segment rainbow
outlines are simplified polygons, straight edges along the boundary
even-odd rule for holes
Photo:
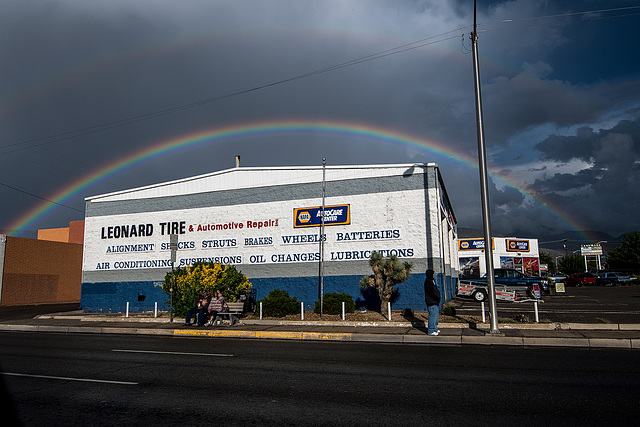
[[[112,162],[73,182],[47,198],[49,201],[42,202],[26,213],[9,226],[9,234],[17,236],[23,234],[28,229],[36,228],[35,224],[60,205],[79,195],[93,185],[123,171],[131,169],[142,163],[183,150],[194,148],[203,144],[222,143],[235,139],[274,134],[299,133],[305,134],[316,133],[341,137],[356,137],[365,140],[396,145],[434,154],[466,167],[477,169],[477,160],[467,154],[455,151],[443,144],[399,131],[378,127],[370,124],[329,120],[280,120],[250,122],[209,129],[170,139],[131,154]],[[552,203],[509,177],[491,171],[490,175],[496,183],[512,188],[520,193],[530,202],[540,206],[564,226],[568,229],[575,230],[587,240],[592,240],[582,232],[578,222]]]

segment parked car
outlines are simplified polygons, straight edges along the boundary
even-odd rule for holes
[[[488,297],[488,287],[485,282],[475,282],[469,283],[459,282],[457,286],[457,295],[462,296],[468,296],[474,299],[475,301],[480,302],[486,301]],[[495,295],[496,293],[496,300],[511,301],[518,301],[518,296],[516,291],[509,288],[507,286],[496,284]]]
[[[494,283],[503,287],[507,290],[511,290],[515,291],[519,298],[529,297],[532,298],[541,298],[536,292],[541,292],[546,287],[548,290],[548,280],[544,278],[526,275],[521,272],[514,269],[504,268],[494,268]],[[461,279],[459,283],[473,284],[479,286],[483,286],[487,283],[486,273],[482,278],[468,279]]]
[[[622,273],[618,272],[602,272],[597,275],[596,280],[596,285],[612,286],[620,284],[625,284],[631,281],[631,277]]]
[[[569,276],[562,280],[566,286],[575,286],[596,285],[596,276],[590,273],[577,273],[569,275]]]

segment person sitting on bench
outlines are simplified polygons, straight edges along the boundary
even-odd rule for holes
[[[205,319],[204,317],[207,312],[208,306],[211,300],[211,295],[208,290],[204,290],[202,296],[198,300],[195,307],[191,308],[187,313],[185,321],[185,326],[191,326],[191,317],[197,313],[197,326],[203,326]]]
[[[211,326],[215,320],[219,312],[223,312],[225,308],[226,302],[220,290],[217,290],[214,297],[211,300],[209,304],[209,321],[205,326]]]

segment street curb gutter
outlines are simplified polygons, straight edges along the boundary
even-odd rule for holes
[[[459,345],[465,344],[480,345],[536,346],[573,347],[604,348],[640,348],[640,339],[578,338],[540,338],[518,337],[470,336],[449,336],[443,335],[439,336],[388,334],[338,333],[314,332],[279,331],[258,331],[204,330],[178,329],[173,331],[175,336],[183,336],[262,339],[279,339],[284,340],[331,341],[366,342],[406,344],[426,344]]]
[[[327,341],[412,344],[461,345],[465,344],[482,345],[533,346],[558,347],[570,347],[634,349],[640,349],[640,339],[634,338],[596,338],[582,337],[578,338],[528,337],[510,337],[486,335],[482,336],[446,335],[434,336],[410,334],[395,334],[343,333],[296,331],[254,331],[227,329],[202,330],[186,329],[119,328],[115,327],[29,325],[0,324],[0,331],[29,332],[80,333],[143,335],[154,335],[185,337],[268,339],[312,341]]]
[[[276,326],[335,326],[358,327],[403,327],[412,328],[423,326],[409,322],[367,321],[315,321],[251,319],[242,319],[240,324],[247,325]],[[619,324],[615,323],[605,324],[595,324],[563,322],[554,322],[552,323],[500,323],[497,328],[510,330],[517,329],[540,330],[599,330],[622,331],[640,331],[640,324]],[[37,315],[34,319],[65,320],[75,319],[84,322],[114,322],[147,323],[168,323],[168,318],[109,316],[81,315],[51,314]],[[439,329],[468,329],[472,327],[467,323],[452,323],[440,322]],[[476,323],[473,327],[477,329],[489,329],[489,323]],[[183,318],[173,318],[177,322],[184,322]]]
[[[174,330],[168,329],[127,328],[107,327],[66,326],[46,325],[24,325],[0,324],[0,331],[23,332],[43,332],[66,333],[79,333],[100,334],[104,333],[115,334],[132,334],[155,335],[174,335]]]

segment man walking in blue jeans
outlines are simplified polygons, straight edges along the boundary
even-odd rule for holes
[[[441,295],[439,290],[435,283],[434,278],[435,272],[429,268],[426,272],[426,278],[424,284],[425,298],[425,302],[427,306],[428,316],[428,326],[427,331],[428,335],[437,336],[440,332],[438,328],[439,315]]]

